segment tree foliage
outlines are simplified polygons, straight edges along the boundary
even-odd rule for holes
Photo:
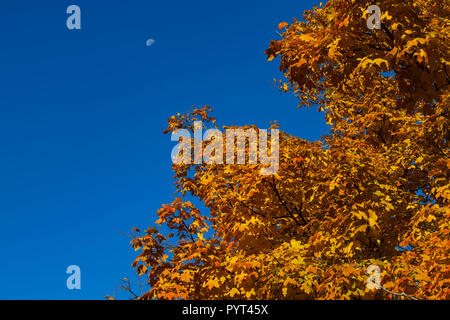
[[[449,30],[450,2],[441,0],[387,0],[377,3],[381,9],[381,29],[368,30],[367,23],[367,7],[375,3],[363,0],[330,0],[324,5],[304,12],[303,19],[280,23],[281,40],[273,40],[266,52],[269,60],[278,59],[286,80],[280,83],[282,90],[290,91],[298,97],[300,107],[316,106],[323,113],[331,130],[321,141],[311,142],[280,132],[280,168],[276,175],[260,175],[260,165],[192,164],[173,165],[175,186],[178,194],[171,203],[158,210],[157,226],[135,235],[131,246],[140,252],[133,264],[138,273],[148,278],[149,290],[140,299],[389,299],[393,298],[450,299],[449,230],[449,93],[450,75]],[[193,121],[200,120],[212,127],[217,127],[209,106],[184,115],[170,117],[166,134],[181,128],[191,129]],[[380,266],[382,290],[369,290],[366,286],[368,265]],[[189,201],[191,197],[200,200],[207,210],[202,212]]]

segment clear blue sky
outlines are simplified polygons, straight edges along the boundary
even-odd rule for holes
[[[276,32],[279,21],[290,21],[320,1],[191,1],[121,1],[85,0],[61,1],[1,0],[0,7],[0,200],[0,299],[103,299],[105,294],[112,294],[122,277],[132,277],[131,263],[135,254],[128,239],[116,231],[127,233],[134,227],[145,228],[153,223],[156,211],[162,203],[169,203],[173,191],[170,152],[174,145],[169,136],[162,134],[167,118],[176,112],[184,113],[192,105],[211,105],[220,125],[254,124],[267,129],[269,121],[278,120],[282,130],[309,140],[319,139],[326,131],[323,116],[314,109],[298,110],[294,96],[280,93],[273,84],[273,78],[281,78],[277,62],[267,62],[264,53],[271,39],[280,39]],[[81,6],[83,29],[70,31],[66,27],[66,8],[72,4]],[[80,265],[82,275],[82,289],[70,291],[66,287],[66,267],[72,264]],[[146,46],[146,39],[155,39],[153,46]]]

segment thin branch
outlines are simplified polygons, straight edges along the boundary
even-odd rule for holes
[[[415,300],[419,300],[419,299],[412,296],[408,295],[405,293],[404,292],[400,293],[395,293],[387,289],[380,285],[380,289],[381,289],[388,293],[393,295],[394,297],[399,296],[399,297],[402,296],[407,298],[408,299]]]
[[[278,199],[289,215],[296,223],[298,226],[302,226],[289,209],[279,193],[278,189],[276,187],[275,181],[274,183],[267,182],[272,188],[274,192]]]

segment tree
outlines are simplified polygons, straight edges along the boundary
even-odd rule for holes
[[[145,299],[375,299],[450,299],[449,232],[449,105],[450,59],[449,54],[450,2],[440,0],[387,0],[377,3],[381,10],[380,29],[369,29],[366,22],[370,15],[367,9],[374,2],[363,0],[330,0],[324,5],[304,12],[303,19],[280,23],[281,40],[273,40],[266,52],[269,60],[279,58],[285,81],[280,81],[281,88],[297,95],[300,107],[316,106],[332,129],[321,141],[312,142],[281,132],[279,145],[280,163],[278,174],[260,175],[261,164],[236,165],[218,164],[173,164],[174,182],[178,195],[171,203],[158,210],[157,226],[134,234],[131,246],[140,252],[133,264],[139,274],[148,278],[149,290],[138,298]],[[209,106],[170,118],[166,134],[181,129],[192,129],[193,122],[199,120],[211,127],[217,127]],[[379,266],[382,290],[371,290],[366,285],[369,265]],[[208,210],[202,213],[188,198],[197,198]],[[160,231],[162,225],[173,232],[169,234]]]

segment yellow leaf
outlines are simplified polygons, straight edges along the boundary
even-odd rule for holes
[[[282,22],[278,24],[278,29],[280,30],[284,28],[289,25],[289,24],[285,22]]]
[[[240,291],[236,288],[232,288],[229,292],[228,294],[232,297],[236,296],[234,295],[239,295],[240,293]]]

